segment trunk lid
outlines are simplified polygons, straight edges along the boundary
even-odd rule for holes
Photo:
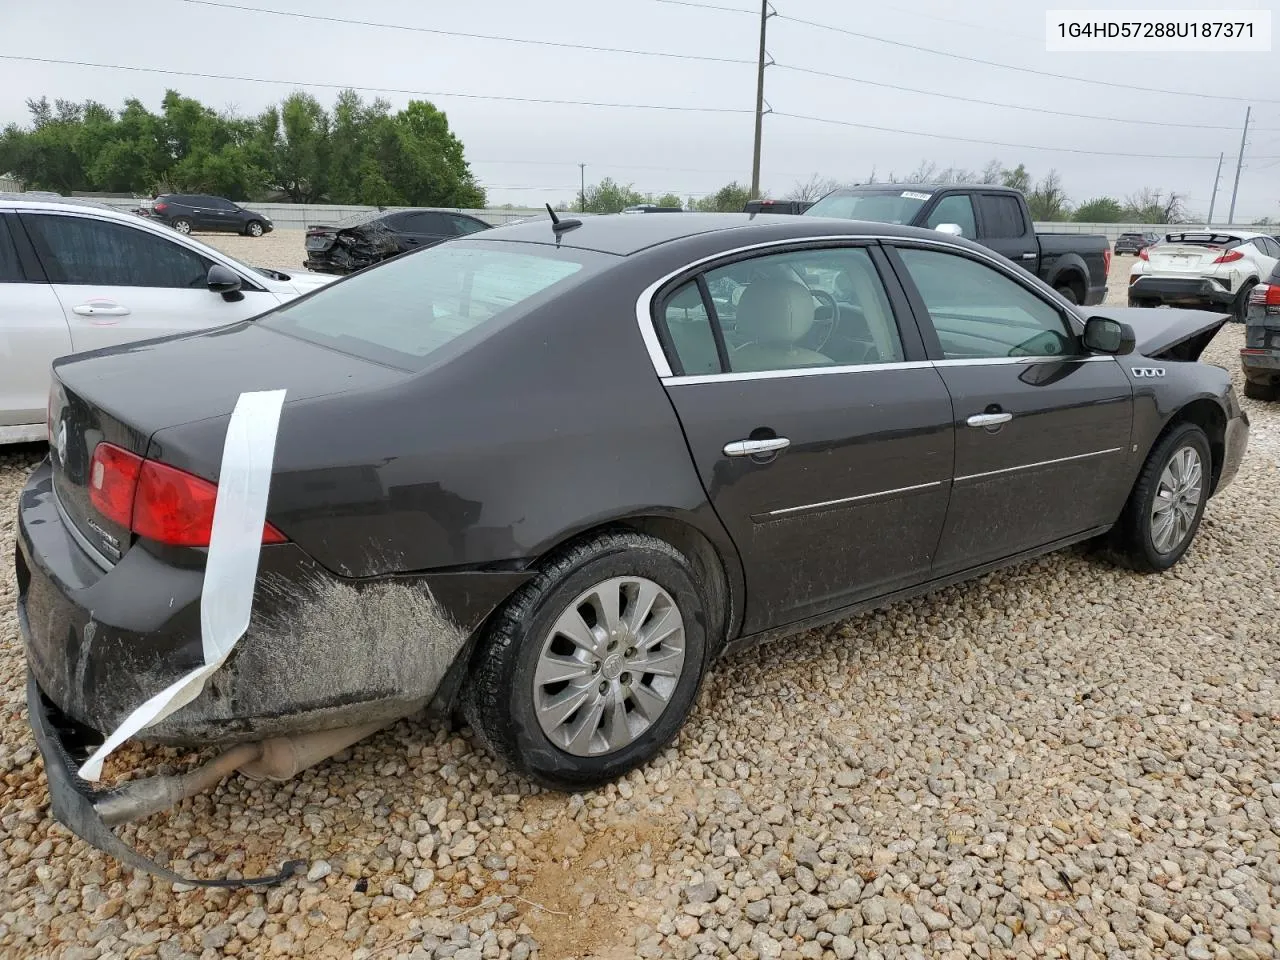
[[[1192,234],[1168,234],[1165,240],[1147,248],[1147,258],[1152,269],[1160,272],[1177,274],[1181,273],[1198,274],[1213,265],[1214,261],[1240,242],[1238,237],[1230,235],[1206,233]]]
[[[322,252],[329,249],[336,240],[338,231],[337,227],[319,226],[308,229],[305,241],[306,251],[311,252]]]
[[[1165,308],[1153,309],[1110,307],[1091,307],[1087,315],[1108,317],[1128,324],[1134,329],[1136,340],[1135,353],[1155,359],[1195,361],[1217,333],[1231,318],[1231,314],[1198,310]]]
[[[153,340],[65,358],[54,363],[49,415],[50,451],[55,495],[63,520],[83,544],[109,563],[119,560],[134,542],[131,531],[107,519],[91,502],[90,487],[93,452],[99,443],[108,442],[146,458],[152,436],[159,430],[197,421],[229,416],[241,392],[286,388],[286,403],[356,390],[374,389],[403,381],[406,373],[263,328],[249,321],[205,333]],[[193,470],[216,482],[221,446],[207,452],[210,468]]]

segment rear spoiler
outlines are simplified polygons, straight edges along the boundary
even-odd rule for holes
[[[1239,236],[1207,232],[1184,232],[1182,233],[1170,233],[1165,236],[1166,241],[1172,243],[1186,242],[1212,244],[1223,244],[1241,241]]]

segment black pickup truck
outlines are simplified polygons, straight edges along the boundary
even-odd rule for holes
[[[805,210],[803,216],[838,218],[926,227],[963,236],[990,248],[1039,277],[1074,304],[1095,305],[1104,302],[1111,259],[1110,241],[1103,235],[1036,233],[1024,196],[1018,190],[987,185],[937,185],[913,184],[869,184],[834,190]]]

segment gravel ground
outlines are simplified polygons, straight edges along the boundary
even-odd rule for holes
[[[1212,502],[1194,548],[1172,573],[1154,578],[1126,574],[1072,550],[751,652],[715,669],[680,740],[650,767],[596,793],[570,796],[539,791],[494,763],[468,736],[405,721],[286,785],[254,785],[238,779],[123,833],[140,847],[200,874],[267,872],[289,856],[311,860],[309,876],[264,893],[183,890],[127,872],[51,821],[43,772],[27,730],[12,578],[0,580],[0,955],[74,958],[270,956],[547,960],[714,956],[743,958],[1094,957],[1260,958],[1280,954],[1280,666],[1276,556],[1280,532],[1280,407],[1244,401],[1254,425],[1250,452],[1235,484]],[[0,552],[11,557],[15,496],[41,450],[0,454]],[[131,747],[111,769],[186,761],[181,752]],[[1235,370],[1241,328],[1229,325],[1209,348],[1208,359]],[[283,236],[220,241],[265,250]],[[1132,258],[1115,263],[1119,291]]]

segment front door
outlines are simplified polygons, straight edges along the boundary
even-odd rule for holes
[[[91,217],[54,213],[29,213],[20,218],[66,316],[75,352],[228,324],[253,317],[276,306],[279,301],[271,292],[253,286],[246,277],[241,298],[229,300],[207,288],[207,274],[212,261],[178,242],[139,227]]]
[[[1084,354],[1076,327],[1064,310],[1007,269],[979,256],[903,245],[895,249],[900,272],[920,315],[929,317],[923,333],[954,404],[956,433],[954,479],[946,523],[934,568],[936,577],[1020,553],[1116,521],[1127,494],[1126,478],[1132,474],[1131,430],[1133,409],[1131,384],[1115,357]]]
[[[655,314],[678,374],[667,381],[667,390],[680,419],[708,497],[739,549],[747,575],[744,633],[796,622],[927,578],[945,515],[954,453],[950,401],[940,375],[924,360],[922,343],[899,290],[892,302],[882,280],[883,254],[864,245],[799,249],[735,262],[688,281],[659,302]]]

